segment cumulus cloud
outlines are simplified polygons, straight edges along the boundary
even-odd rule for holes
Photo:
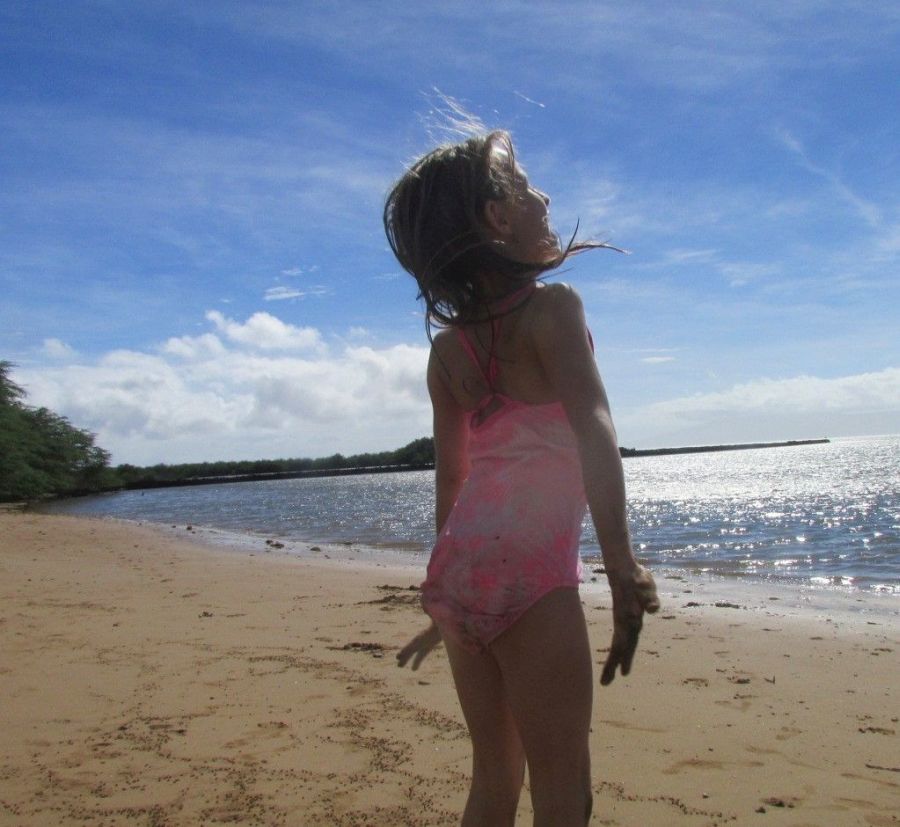
[[[164,440],[175,434],[198,435],[227,426],[248,403],[237,394],[223,394],[208,385],[198,386],[191,381],[191,372],[157,355],[122,350],[109,353],[93,364],[70,365],[66,367],[24,371],[23,378],[30,400],[67,415],[75,423],[97,433],[103,446],[127,446],[129,439]]]
[[[267,313],[257,313],[240,322],[213,311],[206,316],[213,329],[195,336],[172,337],[151,351],[116,350],[88,363],[82,358],[50,359],[43,365],[16,369],[14,379],[26,389],[29,403],[49,407],[97,434],[99,444],[113,453],[113,461],[146,464],[201,460],[345,454],[394,448],[430,432],[431,418],[425,385],[427,346],[377,345],[353,328],[326,343],[317,329],[292,326]],[[892,368],[836,378],[801,376],[779,379],[762,378],[713,392],[666,399],[616,414],[622,443],[644,446],[758,440],[861,433],[896,432],[900,427],[900,368]],[[638,360],[661,365],[676,359],[670,348],[635,350]]]
[[[431,414],[424,382],[428,348],[399,345],[378,347],[343,344],[329,348],[315,328],[297,328],[261,312],[240,323],[213,311],[206,316],[217,331],[168,339],[153,352],[115,350],[90,363],[52,364],[17,371],[16,379],[26,387],[30,403],[50,407],[98,435],[98,443],[112,452],[114,462],[150,463],[275,456],[318,456],[394,448],[429,432]]]
[[[682,397],[653,404],[649,409],[657,413],[682,416],[773,411],[814,412],[825,410],[855,411],[900,410],[900,368],[888,368],[881,371],[826,379],[806,375],[784,379],[762,379],[736,385],[725,391]]]
[[[161,348],[164,353],[190,360],[215,357],[223,355],[226,351],[225,347],[216,335],[208,333],[197,337],[186,336],[169,339]]]
[[[76,351],[70,346],[57,338],[48,338],[43,341],[41,351],[46,357],[56,360],[67,360],[76,357]]]
[[[319,331],[314,328],[297,327],[283,322],[273,315],[263,312],[256,312],[243,324],[228,318],[218,311],[208,311],[206,316],[225,337],[233,343],[263,350],[308,350],[319,351],[324,347]]]
[[[735,385],[720,391],[678,397],[652,403],[623,413],[618,419],[619,430],[625,440],[648,445],[703,444],[828,436],[848,436],[860,434],[893,433],[900,429],[900,368],[891,367],[881,370],[840,377],[826,378],[805,375],[780,379],[763,378]]]

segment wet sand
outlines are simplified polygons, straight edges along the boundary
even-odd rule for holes
[[[177,533],[123,522],[27,514],[0,514],[0,728],[0,825],[182,825],[215,824],[306,825],[456,825],[465,799],[470,753],[443,651],[438,649],[417,672],[397,669],[393,654],[424,623],[415,589],[420,574],[410,569],[325,559],[328,548],[300,560],[263,544],[241,551],[209,548],[182,527]],[[752,610],[724,600],[721,606],[680,582],[666,581],[661,614],[648,620],[632,675],[596,692],[592,739],[596,825],[900,825],[900,776],[897,615],[799,615],[781,610],[778,602]],[[601,587],[582,590],[597,661],[602,663],[610,632],[609,600]],[[518,824],[531,824],[527,789],[521,801]]]

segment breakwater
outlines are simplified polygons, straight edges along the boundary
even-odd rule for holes
[[[290,471],[278,471],[243,474],[202,476],[168,480],[137,480],[123,486],[128,490],[135,490],[234,483],[345,476],[429,470],[434,469],[434,462],[411,464],[398,464]],[[651,449],[619,448],[620,455],[625,458],[673,455],[811,445],[827,444],[829,439],[814,439],[759,443],[745,443]]]

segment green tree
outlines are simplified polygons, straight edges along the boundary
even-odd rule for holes
[[[399,464],[420,465],[426,465],[434,462],[434,449],[433,438],[429,437],[423,437],[409,443],[395,452],[395,462]]]
[[[94,435],[73,425],[65,418],[45,408],[34,409],[24,404],[25,391],[10,378],[11,362],[0,360],[0,501],[31,499],[53,495],[101,490],[114,484],[115,480],[109,468],[109,453],[94,444]]]

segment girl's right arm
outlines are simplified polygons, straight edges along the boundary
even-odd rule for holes
[[[467,445],[468,441],[468,414],[456,401],[445,382],[445,370],[433,346],[430,357],[427,374],[427,382],[433,410],[433,427],[435,462],[435,517],[436,531],[439,535],[469,472]]]
[[[444,370],[433,346],[428,366],[427,381],[433,409],[433,424],[435,463],[435,513],[436,533],[439,535],[455,503],[462,485],[469,473],[467,446],[468,438],[468,415],[458,404],[444,382]],[[402,667],[411,660],[411,668],[416,671],[424,658],[441,642],[440,632],[433,622],[428,628],[414,637],[397,655],[398,665]]]
[[[628,675],[637,644],[644,612],[656,612],[659,603],[652,575],[636,561],[632,549],[626,513],[624,476],[614,427],[606,394],[595,363],[581,301],[576,292],[565,285],[555,284],[542,289],[543,301],[535,323],[535,341],[541,364],[554,391],[562,403],[577,439],[586,495],[597,534],[613,598],[614,631],[612,644],[601,678],[602,685],[611,682],[618,667]]]

